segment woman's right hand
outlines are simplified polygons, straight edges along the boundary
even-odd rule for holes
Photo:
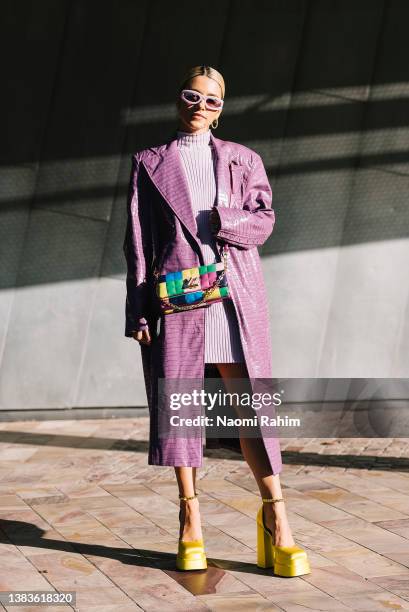
[[[150,345],[151,343],[151,338],[149,330],[149,328],[139,331],[137,331],[133,332],[133,338],[139,342],[141,344]]]

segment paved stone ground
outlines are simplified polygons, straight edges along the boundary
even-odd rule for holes
[[[312,574],[288,580],[256,567],[256,512],[261,500],[249,469],[239,454],[207,449],[202,470],[198,470],[201,511],[209,570],[189,573],[174,571],[177,544],[179,503],[173,468],[147,466],[148,418],[117,419],[69,421],[18,422],[0,423],[0,590],[76,590],[78,611],[93,612],[148,610],[286,610],[357,610],[362,611],[409,610],[409,439],[281,439],[284,468],[280,479],[295,540],[309,552]],[[13,607],[9,610],[60,611],[69,607]]]

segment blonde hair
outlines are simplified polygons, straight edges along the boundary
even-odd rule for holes
[[[195,66],[188,69],[184,74],[182,80],[180,84],[178,94],[182,91],[190,80],[197,76],[206,76],[214,80],[219,84],[221,91],[221,96],[224,100],[225,92],[225,84],[224,79],[220,72],[213,68],[209,66],[201,65],[203,66]]]

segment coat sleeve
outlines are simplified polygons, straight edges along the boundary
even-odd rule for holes
[[[138,190],[139,162],[137,155],[133,155],[127,200],[127,223],[123,249],[127,265],[125,319],[125,336],[132,337],[133,332],[148,328],[146,317],[148,305],[148,289],[147,278],[152,258],[152,240],[150,222],[150,209],[143,205]]]
[[[272,190],[260,155],[253,153],[254,163],[249,175],[243,198],[243,208],[232,208],[221,206],[212,207],[210,220],[214,236],[232,245],[247,249],[263,244],[272,233],[275,221],[275,216],[272,206]]]

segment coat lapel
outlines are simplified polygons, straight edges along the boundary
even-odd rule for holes
[[[177,146],[177,139],[176,137],[154,153],[151,148],[152,154],[144,158],[142,162],[151,180],[159,192],[191,235],[201,252],[200,243],[198,239],[198,230],[192,207],[189,187]],[[211,132],[210,139],[216,155],[216,204],[222,206],[228,206],[230,199],[230,188],[228,158],[224,150],[223,141],[215,137]]]

